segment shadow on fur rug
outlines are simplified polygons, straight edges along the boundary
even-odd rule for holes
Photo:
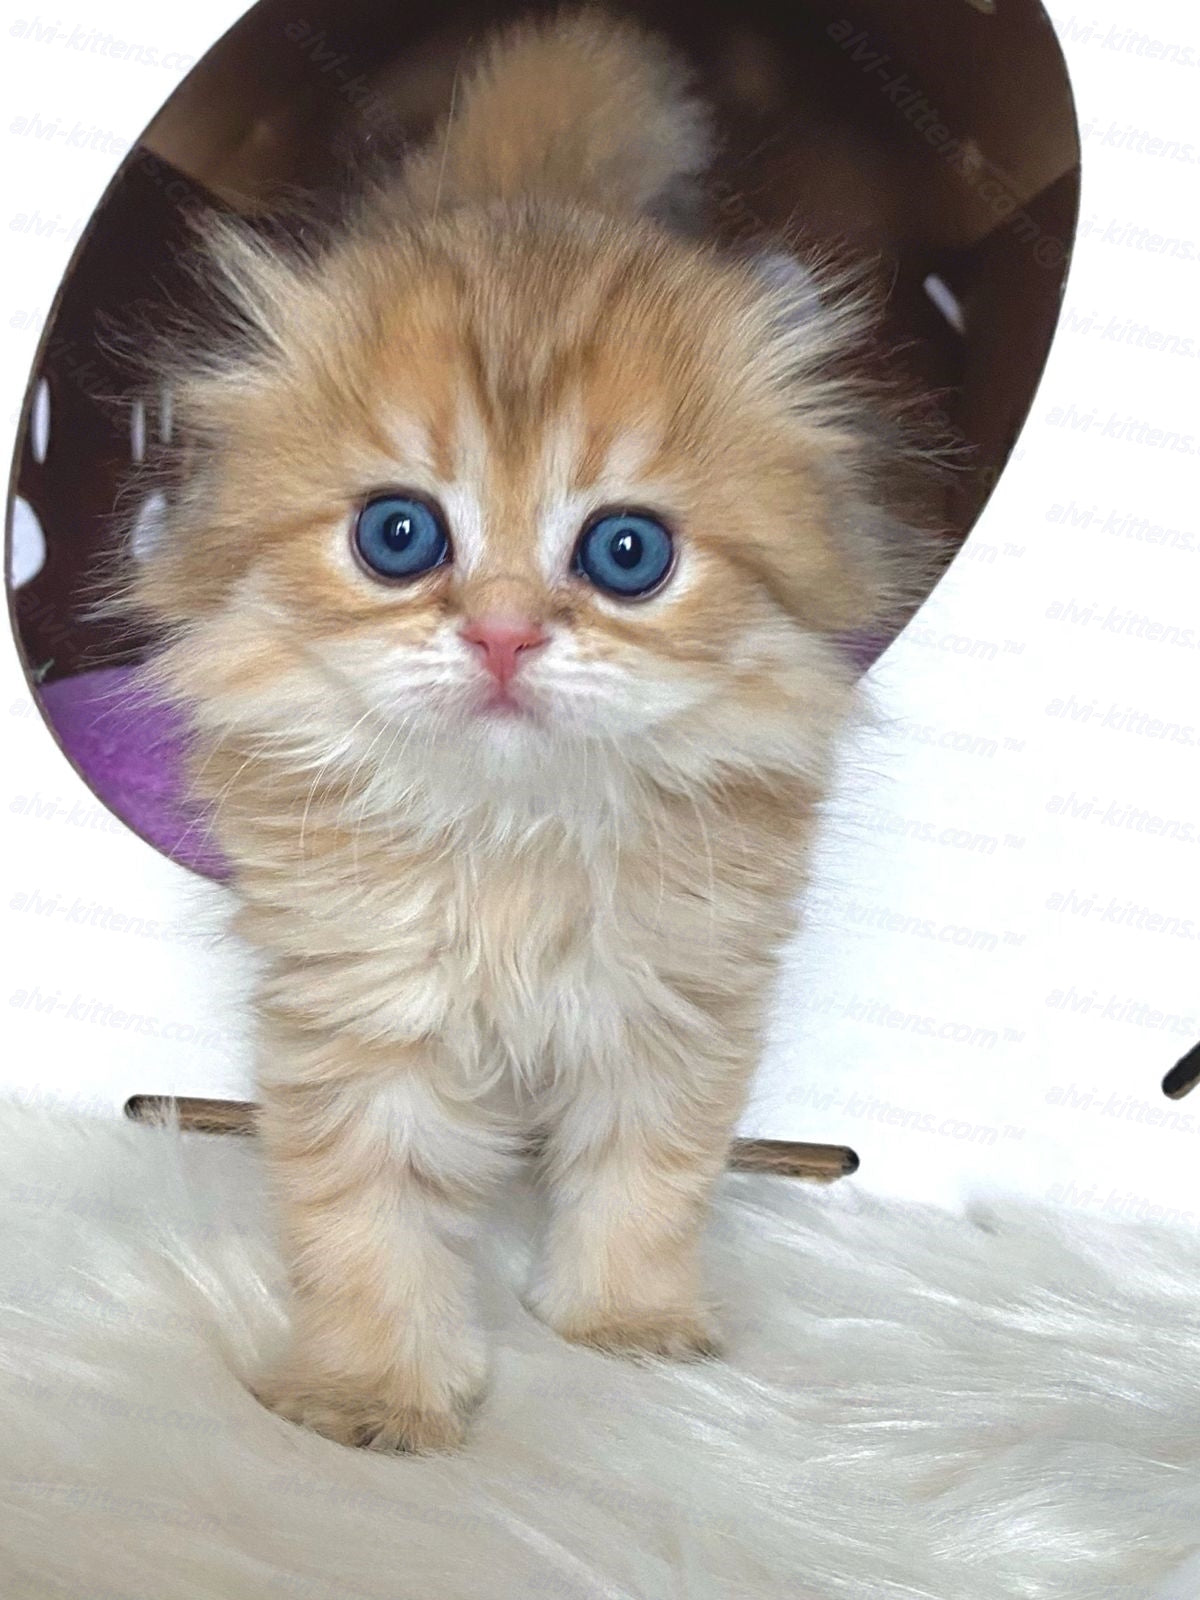
[[[1200,1239],[996,1202],[966,1218],[866,1202],[848,1182],[824,1192],[770,1177],[727,1179],[714,1228],[711,1279],[722,1291],[729,1363],[643,1370],[560,1343],[520,1308],[533,1209],[517,1194],[485,1234],[484,1304],[495,1342],[494,1383],[463,1455],[396,1459],[344,1450],[266,1414],[241,1385],[283,1330],[278,1263],[267,1238],[253,1144],[0,1107],[0,1589],[6,1600],[636,1600],[1126,1600],[1200,1593],[1180,1569],[1200,1551]]]

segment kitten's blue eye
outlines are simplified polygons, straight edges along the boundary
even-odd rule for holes
[[[576,550],[575,567],[599,589],[613,595],[629,598],[641,597],[656,589],[667,577],[673,564],[674,548],[672,538],[666,527],[654,517],[645,512],[603,514],[585,528]]]
[[[392,493],[376,496],[362,506],[355,523],[354,538],[359,555],[371,570],[386,578],[401,579],[416,577],[446,562],[450,556],[450,541],[442,513],[434,504],[414,495]]]

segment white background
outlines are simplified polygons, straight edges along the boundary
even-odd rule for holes
[[[1198,215],[1200,70],[1120,46],[1134,25],[1120,0],[1050,6],[1070,66],[1084,142],[1081,226],[1058,337],[1017,452],[952,572],[868,679],[874,726],[847,740],[841,786],[832,806],[808,926],[790,950],[749,1130],[852,1145],[863,1159],[856,1183],[889,1194],[951,1199],[965,1189],[1000,1186],[1131,1217],[1157,1205],[1200,1227],[1200,1096],[1173,1106],[1159,1094],[1161,1076],[1200,1035],[1200,857],[1198,648],[1148,636],[1154,624],[1200,631]],[[133,1092],[251,1094],[237,998],[245,980],[234,951],[217,937],[222,894],[158,856],[100,809],[44,732],[7,635],[0,644],[3,985],[3,1084],[115,1109]],[[4,67],[0,409],[11,441],[39,334],[74,241],[126,149],[182,76],[182,69],[136,64],[77,47],[101,26],[97,6],[15,12]],[[229,0],[177,9],[113,0],[102,7],[104,32],[194,60],[241,9]],[[1138,6],[1136,33],[1200,51],[1192,0]],[[1193,918],[1192,937],[1105,920],[1113,900],[1132,917]],[[1160,350],[1105,337],[1113,316],[1169,336]],[[1188,452],[1129,436],[1142,427],[1192,436]],[[1173,531],[1157,544],[1127,536],[1125,517]],[[1184,743],[1136,723],[1142,716],[1197,729]],[[1182,154],[1133,149],[1142,133],[1187,147]],[[1123,824],[1132,807],[1163,820],[1154,833]],[[1180,245],[1138,248],[1138,227]]]

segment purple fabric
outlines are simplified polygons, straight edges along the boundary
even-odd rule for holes
[[[38,690],[46,717],[66,754],[98,798],[133,830],[173,860],[207,877],[223,879],[228,870],[202,814],[187,802],[183,788],[183,767],[187,736],[183,720],[175,709],[152,696],[139,680],[136,667],[112,667],[45,684]]]
[[[154,697],[139,679],[137,667],[105,668],[43,685],[38,692],[47,718],[66,754],[99,799],[134,831],[176,862],[202,875],[223,881],[229,868],[212,840],[205,816],[187,801],[183,786],[183,765],[187,741],[186,725],[176,709]],[[886,647],[889,638],[879,635],[846,634],[838,641],[859,671],[864,673]]]
[[[883,653],[892,640],[893,635],[879,632],[860,632],[846,632],[836,636],[836,643],[844,651],[860,674],[864,674]]]

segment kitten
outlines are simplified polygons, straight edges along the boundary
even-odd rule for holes
[[[322,246],[287,254],[228,224],[215,229],[212,252],[236,309],[234,336],[174,380],[192,466],[164,537],[133,578],[133,601],[166,636],[155,670],[196,730],[192,779],[231,865],[241,931],[264,961],[257,1001],[260,1124],[294,1288],[293,1346],[258,1391],[270,1407],[335,1439],[385,1450],[451,1447],[485,1381],[486,1352],[472,1314],[466,1243],[472,1209],[536,1139],[550,1206],[543,1257],[528,1303],[560,1335],[610,1351],[690,1358],[717,1348],[698,1273],[698,1237],[758,1055],[767,989],[801,889],[813,821],[855,676],[838,636],[879,621],[903,583],[876,485],[881,469],[853,391],[832,375],[855,314],[823,308],[808,274],[782,257],[731,260],[665,226],[689,214],[708,152],[707,119],[667,49],[630,26],[588,12],[502,33],[462,77],[441,133]]]

